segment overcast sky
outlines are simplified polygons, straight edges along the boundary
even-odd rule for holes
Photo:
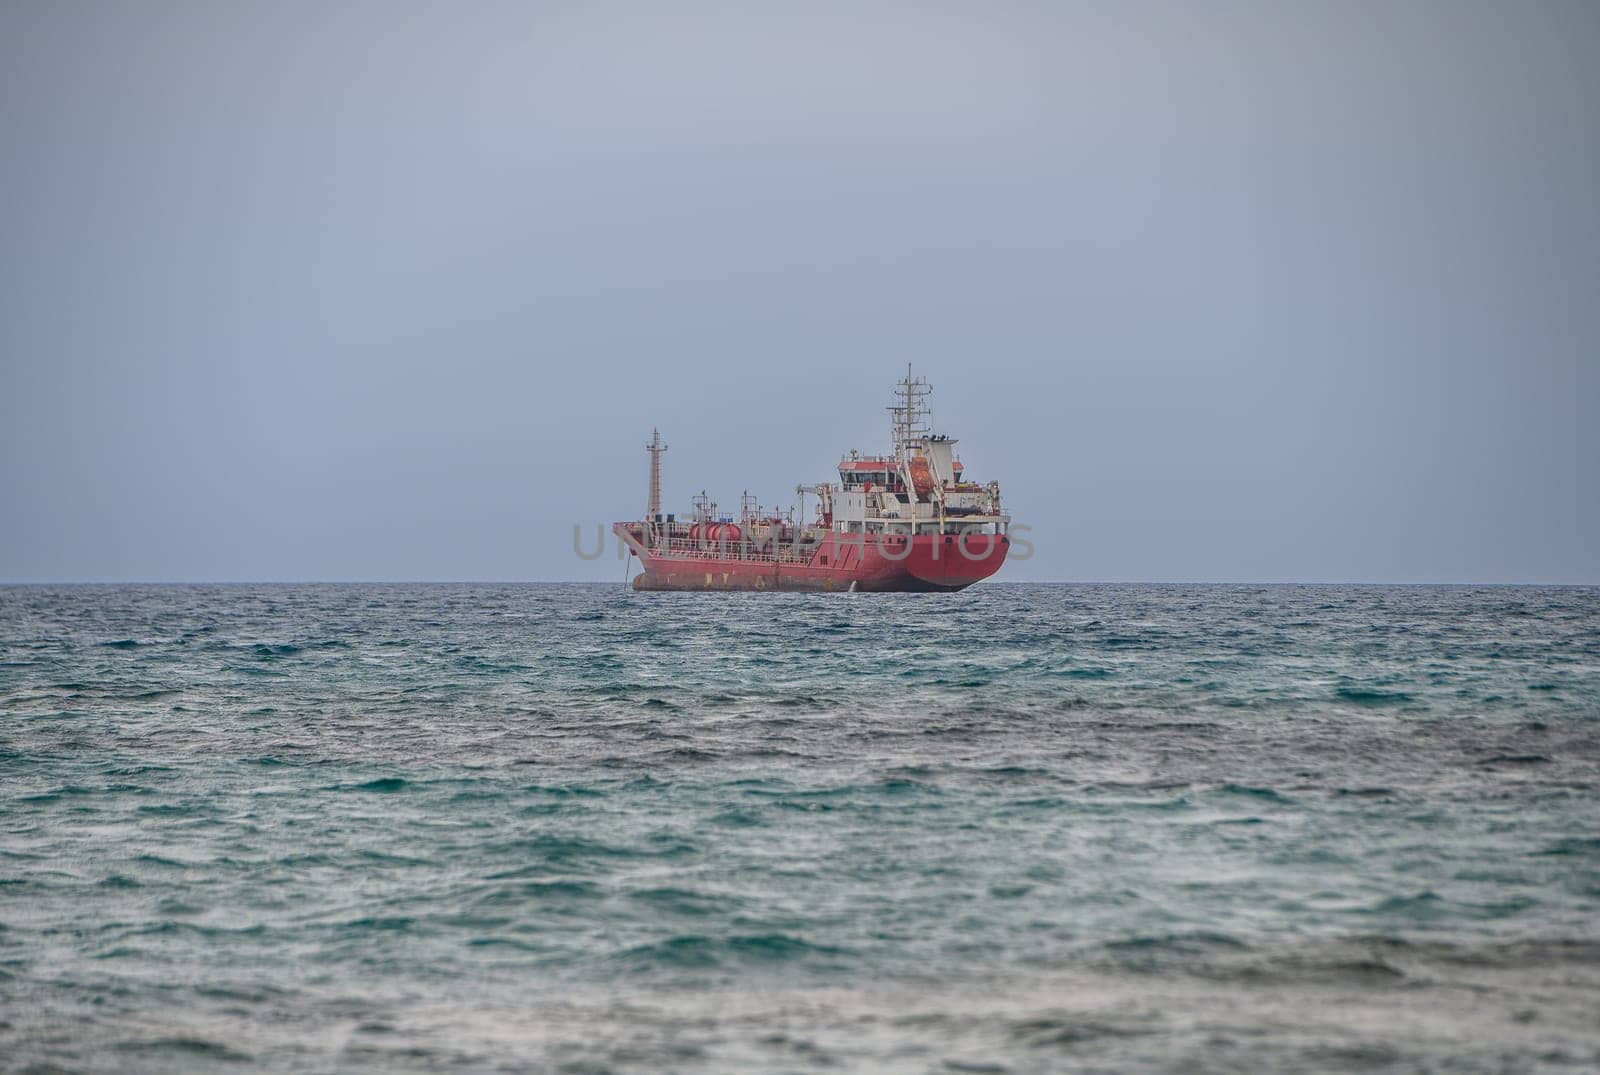
[[[703,487],[728,505],[745,489],[786,505],[797,482],[827,480],[842,449],[885,447],[888,391],[908,360],[934,382],[935,426],[959,438],[970,475],[1001,481],[1009,510],[1034,529],[1036,556],[1001,573],[1012,580],[1600,581],[1600,5],[1592,3],[910,4],[80,3],[12,1],[0,21],[0,580],[622,579],[619,563],[577,559],[571,529],[642,513],[650,427],[663,429],[669,511]]]

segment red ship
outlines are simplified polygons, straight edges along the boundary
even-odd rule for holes
[[[927,398],[933,389],[923,377],[912,378],[909,366],[892,406],[893,452],[869,457],[852,450],[838,463],[839,484],[798,485],[799,511],[765,511],[746,493],[737,516],[722,514],[704,492],[693,499],[693,512],[685,520],[661,512],[661,456],[667,449],[656,432],[646,449],[650,456],[649,506],[644,520],[614,523],[613,530],[644,566],[632,583],[639,590],[733,590],[915,592],[959,590],[998,572],[1009,550],[1010,517],[1001,511],[999,483],[979,484],[966,479],[952,438],[931,433]],[[805,496],[816,496],[816,516],[805,522]]]

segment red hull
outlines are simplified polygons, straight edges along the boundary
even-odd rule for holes
[[[1010,545],[1006,535],[967,534],[963,546],[954,535],[923,535],[879,539],[878,535],[829,534],[807,559],[753,554],[737,546],[665,554],[636,547],[645,570],[632,581],[637,590],[750,591],[768,590],[787,591],[945,592],[959,590],[993,575],[1003,563]]]

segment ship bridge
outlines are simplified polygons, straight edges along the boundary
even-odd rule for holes
[[[1003,534],[1009,529],[1009,516],[1002,514],[998,482],[981,485],[966,480],[962,462],[955,456],[956,439],[931,432],[927,399],[933,388],[922,378],[913,378],[908,367],[907,376],[898,384],[896,401],[890,408],[894,452],[870,456],[852,450],[837,464],[841,484],[827,521],[835,532],[920,535]]]
[[[838,463],[838,471],[842,485],[846,488],[868,484],[878,487],[891,486],[899,481],[897,460],[892,456],[864,456],[857,452],[850,452]],[[952,458],[950,464],[953,478],[959,482],[964,466],[960,460]]]

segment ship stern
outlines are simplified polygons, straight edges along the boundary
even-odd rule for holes
[[[964,535],[919,535],[914,538],[904,563],[903,589],[930,591],[957,591],[994,575],[1003,564],[1009,551],[1009,537],[1004,534],[968,534]]]

